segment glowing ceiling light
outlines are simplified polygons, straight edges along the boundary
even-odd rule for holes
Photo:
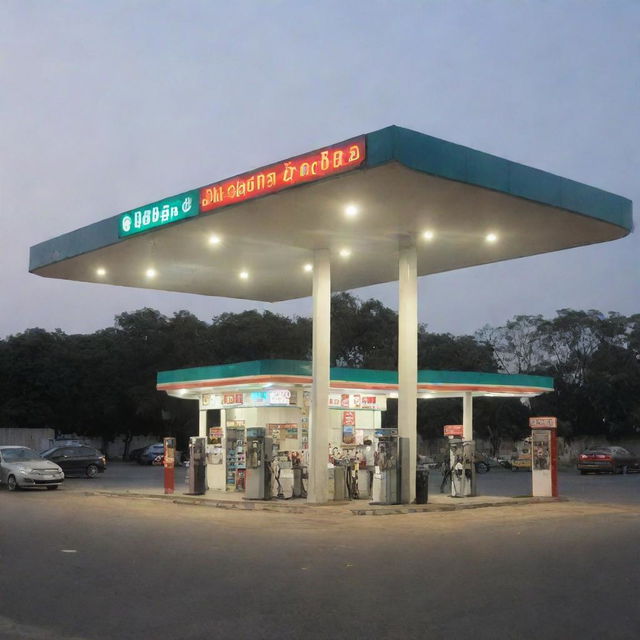
[[[104,277],[106,274],[106,269],[101,267],[96,269],[96,275],[100,277]]]
[[[148,278],[152,278],[156,277],[157,273],[157,271],[153,268],[148,268],[145,273],[146,277]]]
[[[221,240],[221,238],[217,235],[214,234],[210,236],[208,241],[210,245],[216,245],[220,244]]]
[[[344,258],[346,258],[350,256],[351,254],[351,250],[347,248],[344,248],[339,251],[339,255]]]
[[[429,241],[433,239],[434,237],[434,232],[430,230],[428,230],[423,233],[423,237],[424,239]]]
[[[180,396],[184,396],[187,392],[187,390],[185,389],[180,389],[178,392],[178,393]]]
[[[249,277],[249,273],[246,271],[241,271],[239,274],[239,278],[245,280],[247,280]]]
[[[496,234],[494,233],[490,233],[485,236],[485,238],[486,242],[490,243],[494,243],[496,242],[498,238]]]
[[[351,218],[356,217],[359,211],[357,206],[353,204],[349,205],[345,207],[345,212],[346,216]]]
[[[309,263],[306,263],[303,268],[305,272],[311,272],[313,269],[313,265]]]

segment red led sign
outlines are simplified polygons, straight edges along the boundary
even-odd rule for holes
[[[459,436],[459,437],[463,436],[463,425],[445,425],[443,431],[445,436]]]
[[[315,181],[325,177],[351,170],[363,164],[366,155],[365,136],[347,142],[300,156],[220,182],[205,187],[200,190],[201,212],[205,212],[279,191],[297,185]]]

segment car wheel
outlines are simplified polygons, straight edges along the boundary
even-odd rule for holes
[[[86,471],[86,476],[89,478],[94,478],[97,476],[98,472],[98,468],[95,464],[91,464],[87,466]]]
[[[581,475],[586,475],[587,473],[587,471],[585,470],[579,470]]]
[[[18,490],[19,486],[16,480],[15,476],[11,475],[7,478],[7,487],[9,491],[13,491]]]
[[[485,473],[489,471],[489,466],[484,462],[480,462],[476,463],[476,471],[479,473]]]
[[[51,490],[57,490],[59,486],[60,485],[51,485],[46,487],[48,488],[46,489]]]

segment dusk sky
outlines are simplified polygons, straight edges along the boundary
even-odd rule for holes
[[[640,202],[640,2],[636,0],[338,0],[250,0],[233,2],[209,0],[1,0],[0,11],[0,189],[2,212],[0,290],[0,338],[34,327],[87,333],[112,325],[116,314],[149,306],[168,314],[185,308],[206,321],[223,312],[258,308],[288,315],[311,315],[311,299],[271,304],[55,280],[28,274],[29,246],[140,205],[391,124],[409,128],[583,182]],[[432,332],[472,333],[487,323],[497,326],[517,314],[553,314],[562,307],[640,314],[640,234],[634,233],[619,241],[420,278],[419,318]],[[374,297],[397,309],[397,283],[353,291],[360,298]]]

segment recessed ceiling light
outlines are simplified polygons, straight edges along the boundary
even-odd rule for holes
[[[96,271],[97,276],[102,277],[104,277],[106,274],[106,269],[101,267],[99,268],[97,268]]]
[[[345,214],[349,217],[355,217],[358,213],[358,208],[355,204],[351,204],[345,207]]]
[[[146,277],[149,278],[153,278],[157,275],[157,271],[153,268],[148,268],[145,273]]]
[[[216,245],[220,244],[221,240],[221,238],[217,235],[214,234],[209,236],[209,244],[214,245]]]
[[[494,233],[488,233],[485,238],[486,242],[491,243],[492,243],[496,242],[498,238],[496,234]]]
[[[344,258],[346,258],[350,256],[351,254],[351,250],[347,248],[344,248],[339,251],[339,255]]]
[[[305,272],[311,272],[313,269],[313,265],[309,263],[308,263],[303,266]]]
[[[429,241],[433,239],[434,237],[434,232],[430,230],[428,230],[423,233],[423,237],[424,239]]]
[[[249,273],[246,271],[241,271],[239,274],[239,278],[245,280],[247,280],[249,277]]]

